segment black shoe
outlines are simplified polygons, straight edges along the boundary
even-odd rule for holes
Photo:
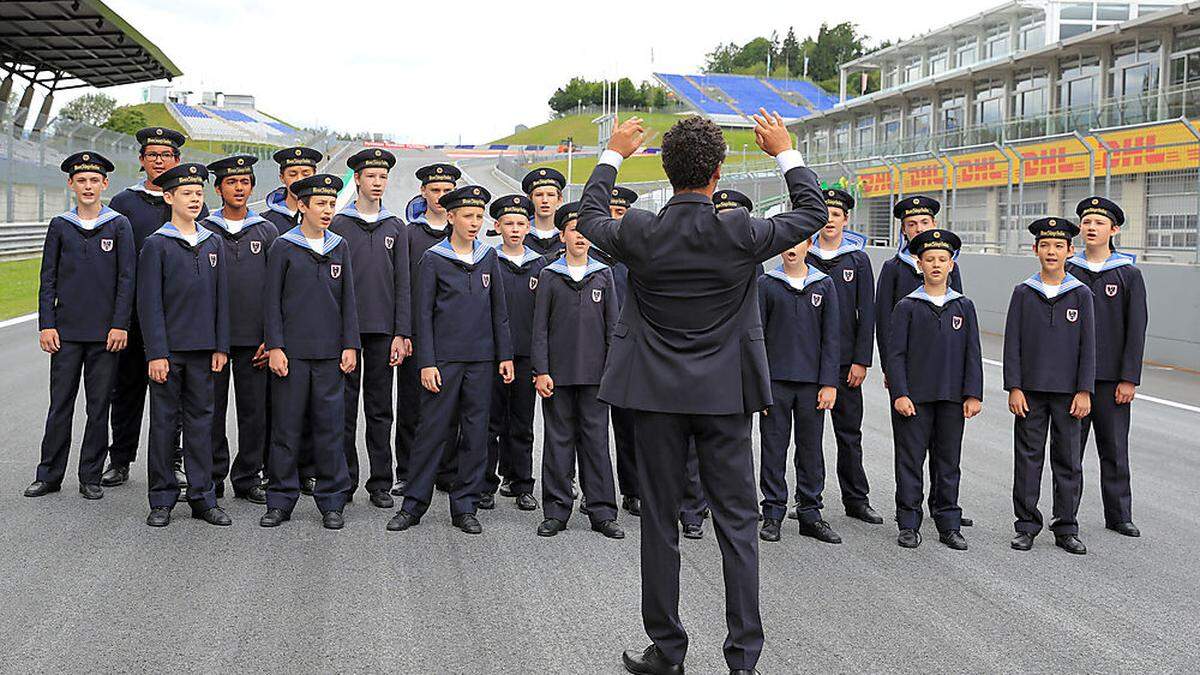
[[[900,530],[897,539],[897,544],[902,547],[912,549],[917,548],[921,542],[921,537],[918,530],[908,528]]]
[[[622,539],[626,536],[624,530],[619,526],[615,520],[608,520],[598,523],[593,523],[591,527],[593,531],[601,533],[604,537],[612,539]]]
[[[394,508],[394,500],[387,490],[378,490],[370,493],[370,503],[377,508],[390,509]]]
[[[681,675],[685,672],[682,664],[674,664],[668,661],[656,645],[652,644],[640,652],[633,650],[626,650],[622,656],[623,665],[627,671],[636,675]]]
[[[1018,532],[1013,538],[1010,543],[1011,549],[1022,551],[1027,551],[1031,549],[1036,535],[1028,532]]]
[[[102,499],[104,495],[103,490],[98,484],[81,484],[79,487],[79,492],[83,498],[90,500],[97,500]]]
[[[225,485],[223,481],[215,483],[215,489],[214,487],[215,497],[218,499],[224,498],[225,494]]]
[[[25,497],[40,497],[52,493],[60,491],[61,486],[57,484],[53,484],[43,481],[35,481],[27,487],[23,493]]]
[[[1077,535],[1071,534],[1061,535],[1055,534],[1055,545],[1065,550],[1069,553],[1077,555],[1082,555],[1087,553],[1086,547],[1078,537]]]
[[[337,510],[332,510],[324,513],[322,525],[325,529],[336,530],[341,530],[344,526],[344,518],[342,512]]]
[[[968,517],[960,517],[960,527],[972,527],[974,524],[972,519]]]
[[[963,551],[968,550],[968,545],[966,540],[961,534],[959,530],[950,530],[950,531],[939,533],[939,541],[948,547],[954,550]]]
[[[1140,537],[1140,530],[1131,522],[1125,522],[1108,525],[1106,525],[1107,528],[1122,535],[1129,537]]]
[[[759,532],[759,538],[764,541],[773,542],[778,542],[781,538],[781,521],[771,518],[765,518]]]
[[[506,497],[514,497],[518,496],[514,491],[512,487],[512,481],[506,478],[501,481],[499,489],[499,495]]]
[[[702,539],[704,535],[703,524],[683,524],[682,529],[682,533],[685,538],[695,540]]]
[[[290,520],[290,514],[281,509],[275,508],[269,508],[264,515],[260,518],[259,525],[266,528],[276,527],[289,520]]]
[[[489,493],[483,493],[480,497],[477,503],[477,508],[488,510],[496,509],[495,498],[493,494]]]
[[[200,519],[212,525],[219,526],[228,526],[232,524],[230,517],[219,507],[212,507],[201,512],[192,514],[192,518]]]
[[[153,527],[166,527],[170,522],[171,509],[166,507],[157,507],[152,508],[146,520],[146,525]]]
[[[114,464],[110,463],[109,467],[103,473],[101,479],[101,486],[106,487],[111,487],[120,486],[129,480],[129,464]]]
[[[400,509],[388,522],[386,528],[389,531],[403,531],[419,524],[421,518]]]
[[[533,511],[537,509],[539,505],[537,499],[532,494],[524,493],[516,496],[516,505],[519,510],[526,511]]]
[[[590,515],[587,507],[587,502],[586,497],[580,497],[579,505],[578,510],[580,514],[586,515]]]
[[[470,534],[482,534],[482,526],[474,513],[466,513],[452,517],[452,524],[465,533]]]
[[[622,509],[634,516],[640,517],[641,513],[640,500],[638,497],[623,496],[622,499]]]
[[[846,505],[846,515],[852,518],[857,519],[870,524],[882,524],[884,520],[867,502]]]
[[[311,478],[306,478],[301,480],[300,489],[301,493],[307,496],[312,496],[315,491],[316,481],[315,477]]]
[[[390,491],[393,496],[403,496],[407,487],[407,481],[402,479],[396,479]]]
[[[543,537],[550,537],[555,536],[560,532],[566,529],[566,523],[560,520],[552,518],[546,518],[538,527],[536,531],[537,535]]]
[[[753,669],[730,669],[730,675],[759,675],[757,670]]]
[[[248,501],[257,504],[266,504],[266,489],[261,485],[256,484],[244,492],[234,491],[234,497]]]
[[[834,531],[826,521],[820,520],[808,522],[802,520],[799,524],[799,534],[814,538],[826,543],[833,544],[841,544],[843,539]]]

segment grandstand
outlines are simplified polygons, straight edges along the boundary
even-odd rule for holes
[[[165,104],[168,111],[190,138],[202,140],[250,142],[281,146],[289,145],[299,142],[301,132],[297,129],[273,119],[254,109],[221,107],[212,105],[192,105],[172,101]]]
[[[837,104],[836,98],[809,81],[726,74],[706,74],[688,75],[655,73],[655,78],[674,93],[678,98],[723,126],[751,126],[748,117],[761,107],[778,112],[788,121],[794,121],[816,112],[828,109]]]

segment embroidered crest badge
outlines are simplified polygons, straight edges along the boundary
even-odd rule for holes
[[[1105,284],[1105,292],[1108,297],[1115,297],[1117,294],[1119,289],[1117,284]]]
[[[815,293],[811,295],[811,302],[814,307],[820,307],[822,303],[823,299],[823,294]]]
[[[330,270],[331,278],[336,279],[340,277],[342,270],[341,264],[330,264]]]
[[[529,280],[529,290],[534,291],[538,285],[538,281],[539,281],[537,277],[531,277]]]
[[[955,330],[961,330],[963,323],[963,316],[952,316],[952,328]]]
[[[100,247],[102,251],[107,252],[113,251],[114,240],[110,238],[100,239]]]
[[[211,267],[215,268],[217,266],[218,256],[216,253],[209,253],[208,258]]]
[[[386,249],[391,250],[394,248],[395,238],[391,236],[384,237],[384,244]]]
[[[845,282],[852,282],[855,276],[855,269],[844,269],[843,272],[843,277]]]
[[[489,288],[490,284],[490,277],[491,277],[490,273],[482,273],[481,276],[482,284],[484,288]]]
[[[594,303],[599,303],[602,299],[602,289],[592,289],[592,299]]]
[[[1066,309],[1066,317],[1067,321],[1074,323],[1078,320],[1078,309]]]
[[[261,253],[262,247],[262,242],[257,240],[252,240],[249,244],[249,248],[252,254],[256,255]]]

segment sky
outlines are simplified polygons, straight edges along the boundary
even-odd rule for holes
[[[380,132],[400,142],[436,143],[443,142],[483,143],[512,133],[517,124],[533,126],[549,119],[548,97],[571,77],[650,79],[653,72],[698,72],[708,51],[721,42],[743,43],[776,29],[781,39],[791,25],[800,39],[815,34],[821,23],[855,22],[873,40],[907,38],[994,7],[1000,0],[962,0],[910,3],[882,0],[823,3],[765,0],[746,5],[728,1],[656,2],[621,0],[597,3],[561,2],[540,5],[526,1],[392,2],[382,0],[290,1],[211,0],[201,4],[139,0],[106,0],[107,4],[163,50],[185,74],[171,84],[187,90],[256,95],[259,109],[298,126],[323,126],[346,132]],[[121,103],[140,103],[144,84],[108,89]],[[65,93],[55,105],[70,99]]]

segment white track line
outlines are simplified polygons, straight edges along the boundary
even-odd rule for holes
[[[1135,400],[1142,400],[1194,413],[1200,413],[1200,407],[1148,395],[1138,392],[1136,396]],[[1003,362],[996,360],[985,358],[981,359],[985,364],[998,367],[1003,367]]]
[[[3,328],[33,320],[37,318],[39,315],[35,312],[5,320],[0,322],[0,328]]]

